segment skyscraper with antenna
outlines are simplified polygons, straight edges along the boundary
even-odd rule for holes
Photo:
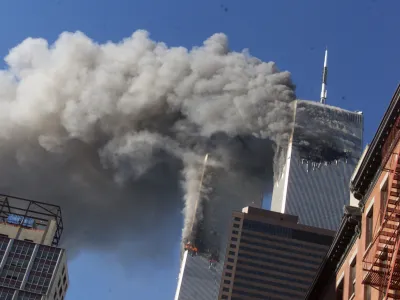
[[[322,85],[321,92],[320,101],[322,104],[326,104],[327,94],[327,83],[328,67],[327,63],[328,55],[328,50],[326,47],[325,54],[324,63],[322,81]]]
[[[271,210],[298,216],[301,224],[333,230],[337,229],[343,213],[343,206],[349,203],[350,199],[349,182],[352,174],[361,155],[362,149],[363,119],[362,112],[354,112],[326,104],[327,94],[327,64],[328,52],[326,48],[323,71],[320,101],[296,100],[293,104],[293,125],[285,161],[280,167],[280,173],[274,184],[271,206]]]

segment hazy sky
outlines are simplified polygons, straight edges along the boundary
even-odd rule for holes
[[[315,0],[293,1],[251,0],[231,0],[227,1],[209,0],[198,1],[186,0],[113,0],[81,0],[2,0],[0,4],[0,54],[3,58],[10,49],[28,37],[42,37],[53,42],[61,32],[80,30],[96,41],[103,42],[110,40],[116,42],[131,35],[137,29],[149,30],[152,39],[165,42],[169,45],[190,47],[201,44],[205,39],[217,32],[223,32],[228,35],[231,48],[237,51],[248,48],[253,55],[263,60],[274,60],[280,69],[290,71],[297,86],[297,96],[302,99],[319,100],[324,47],[329,47],[328,103],[351,110],[362,110],[365,116],[365,143],[370,141],[399,81],[400,58],[400,43],[397,16],[400,9],[400,2],[396,0],[339,0],[325,1]],[[162,266],[138,260],[128,272],[112,254],[84,252],[69,264],[71,282],[67,300],[84,299],[172,299],[175,291],[179,262],[178,246],[181,232],[178,228],[175,232],[165,232],[176,244],[176,255],[171,255]]]

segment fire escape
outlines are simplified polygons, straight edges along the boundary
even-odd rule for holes
[[[377,219],[376,225],[371,244],[365,254],[363,260],[363,269],[365,273],[363,281],[363,284],[368,285],[380,291],[381,295],[380,299],[400,299],[400,215],[400,161],[399,156],[394,150],[400,139],[400,118],[398,118],[393,126],[385,143],[382,149],[382,162],[381,167],[382,171],[389,172],[387,188],[387,200]]]

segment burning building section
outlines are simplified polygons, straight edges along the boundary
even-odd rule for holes
[[[256,207],[261,207],[266,178],[248,166],[244,167],[237,165],[228,170],[218,165],[212,163],[213,155],[209,154],[205,158],[203,166],[199,166],[198,177],[202,178],[196,208],[196,216],[201,216],[201,219],[193,220],[193,229],[188,239],[184,239],[183,244],[184,251],[182,257],[181,266],[175,300],[209,299],[217,299],[218,295],[226,248],[230,219],[234,210],[240,211],[244,207],[250,205]],[[253,148],[252,142],[248,142],[249,147]]]
[[[294,104],[294,127],[292,133],[285,163],[281,168],[281,174],[275,183],[271,206],[272,210],[299,216],[300,222],[307,225],[335,230],[339,224],[343,207],[349,200],[350,195],[348,184],[362,151],[363,116],[361,112],[353,112],[316,102],[297,100]]]
[[[201,168],[199,181],[198,186],[198,190],[195,197],[194,204],[194,208],[192,211],[193,216],[188,216],[189,221],[190,223],[188,227],[189,231],[187,237],[183,239],[184,246],[184,250],[190,252],[188,253],[192,256],[199,254],[199,248],[201,245],[200,253],[204,253],[204,246],[199,236],[202,226],[203,222],[202,221],[204,216],[203,213],[204,191],[206,172],[209,154],[206,154],[204,160],[203,164]]]

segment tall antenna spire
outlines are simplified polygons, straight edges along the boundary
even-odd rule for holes
[[[324,66],[323,70],[322,85],[321,94],[320,103],[324,104],[326,103],[327,93],[327,75],[328,71],[327,66],[328,50],[326,47],[325,53]]]

